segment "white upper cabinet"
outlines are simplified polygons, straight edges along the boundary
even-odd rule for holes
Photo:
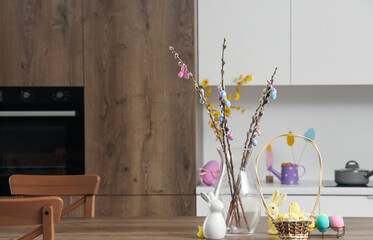
[[[292,59],[291,63],[292,69],[291,85],[346,85],[373,84],[373,0],[294,0],[292,3],[292,31]]]
[[[264,85],[270,79],[275,67],[279,67],[275,79],[275,85],[290,85],[290,0],[282,0],[282,1],[270,0],[198,0],[198,58],[199,82],[201,83],[203,79],[208,79],[210,85],[219,85],[221,78],[221,59],[223,38],[227,38],[227,48],[225,52],[225,58],[226,62],[224,79],[226,85],[235,85],[239,75],[243,75],[252,74],[252,82],[248,85]]]

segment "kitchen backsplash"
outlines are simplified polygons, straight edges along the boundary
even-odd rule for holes
[[[276,86],[278,92],[276,101],[272,101],[266,106],[263,117],[260,123],[262,134],[258,139],[258,144],[250,159],[254,161],[263,145],[274,136],[290,131],[303,135],[308,128],[313,127],[316,133],[315,141],[322,155],[324,164],[323,179],[334,179],[334,170],[344,168],[346,162],[353,159],[359,162],[360,168],[373,170],[373,142],[372,138],[373,132],[373,86]],[[245,134],[251,121],[251,116],[258,104],[258,100],[265,83],[263,81],[263,87],[257,86],[249,86],[241,87],[241,98],[238,103],[232,99],[232,105],[239,105],[247,109],[245,114],[233,110],[229,122],[235,137],[232,147],[242,147],[245,138]],[[197,141],[197,168],[201,167],[210,160],[220,160],[216,150],[219,146],[208,123],[208,116],[199,104],[197,118],[197,130],[200,129]],[[317,154],[309,143],[300,164],[305,166],[306,173],[302,179],[317,180],[319,169],[317,161]],[[280,170],[281,162],[291,162],[293,157],[285,137],[277,140],[272,144],[274,155],[274,168]],[[305,143],[303,139],[296,139],[293,146],[297,162]],[[259,166],[261,180],[269,173],[265,169],[265,158],[263,154]],[[216,100],[217,91],[214,85],[209,100],[216,108],[218,104]],[[235,87],[227,87],[228,94],[234,92]]]

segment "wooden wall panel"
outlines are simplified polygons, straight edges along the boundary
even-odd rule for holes
[[[85,0],[83,4],[84,14],[84,54],[86,138],[86,172],[98,174],[102,177],[99,194],[119,195],[124,194],[158,194],[194,194],[195,184],[195,105],[198,100],[194,92],[193,85],[190,81],[177,79],[178,67],[167,46],[173,45],[189,65],[189,69],[194,70],[194,0],[164,0],[160,1],[148,0],[141,1],[131,0],[124,1],[116,0],[101,1]]]
[[[2,0],[0,3],[0,86],[83,86],[83,57],[82,8],[82,4],[81,0],[48,0],[44,1],[38,0]]]
[[[96,197],[96,217],[104,217],[108,216],[112,217],[129,216],[195,216],[195,196],[189,195],[146,195],[144,196],[100,196]]]

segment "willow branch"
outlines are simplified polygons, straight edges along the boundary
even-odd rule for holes
[[[260,103],[253,116],[252,117],[252,121],[249,127],[249,129],[247,133],[247,137],[244,145],[244,149],[243,156],[241,162],[241,168],[244,169],[246,168],[248,160],[249,155],[250,156],[252,149],[252,145],[255,138],[257,136],[258,126],[259,123],[263,114],[264,108],[264,106],[268,103],[268,99],[270,96],[272,89],[272,85],[274,81],[274,77],[277,71],[277,67],[276,67],[273,74],[272,75],[271,79],[264,90],[262,96],[260,100]]]
[[[195,89],[199,95],[204,101],[204,104],[203,104],[210,118],[214,128],[216,132],[216,135],[222,147],[223,147],[223,143],[221,138],[217,127],[212,116],[212,110],[208,105],[206,98],[204,97],[204,93],[203,93],[198,85],[198,84],[194,77],[193,73],[189,71],[186,65],[185,66],[185,70],[189,75],[191,80],[193,81]],[[170,46],[169,49],[174,55],[175,59],[179,60],[178,61],[179,66],[181,67],[184,63],[172,46]]]

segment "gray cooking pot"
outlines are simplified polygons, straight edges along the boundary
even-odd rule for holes
[[[366,185],[369,181],[369,177],[373,175],[373,171],[371,171],[360,169],[358,163],[355,161],[351,160],[346,163],[346,167],[345,169],[335,170],[335,181],[337,184],[344,185],[356,186],[357,185]]]

